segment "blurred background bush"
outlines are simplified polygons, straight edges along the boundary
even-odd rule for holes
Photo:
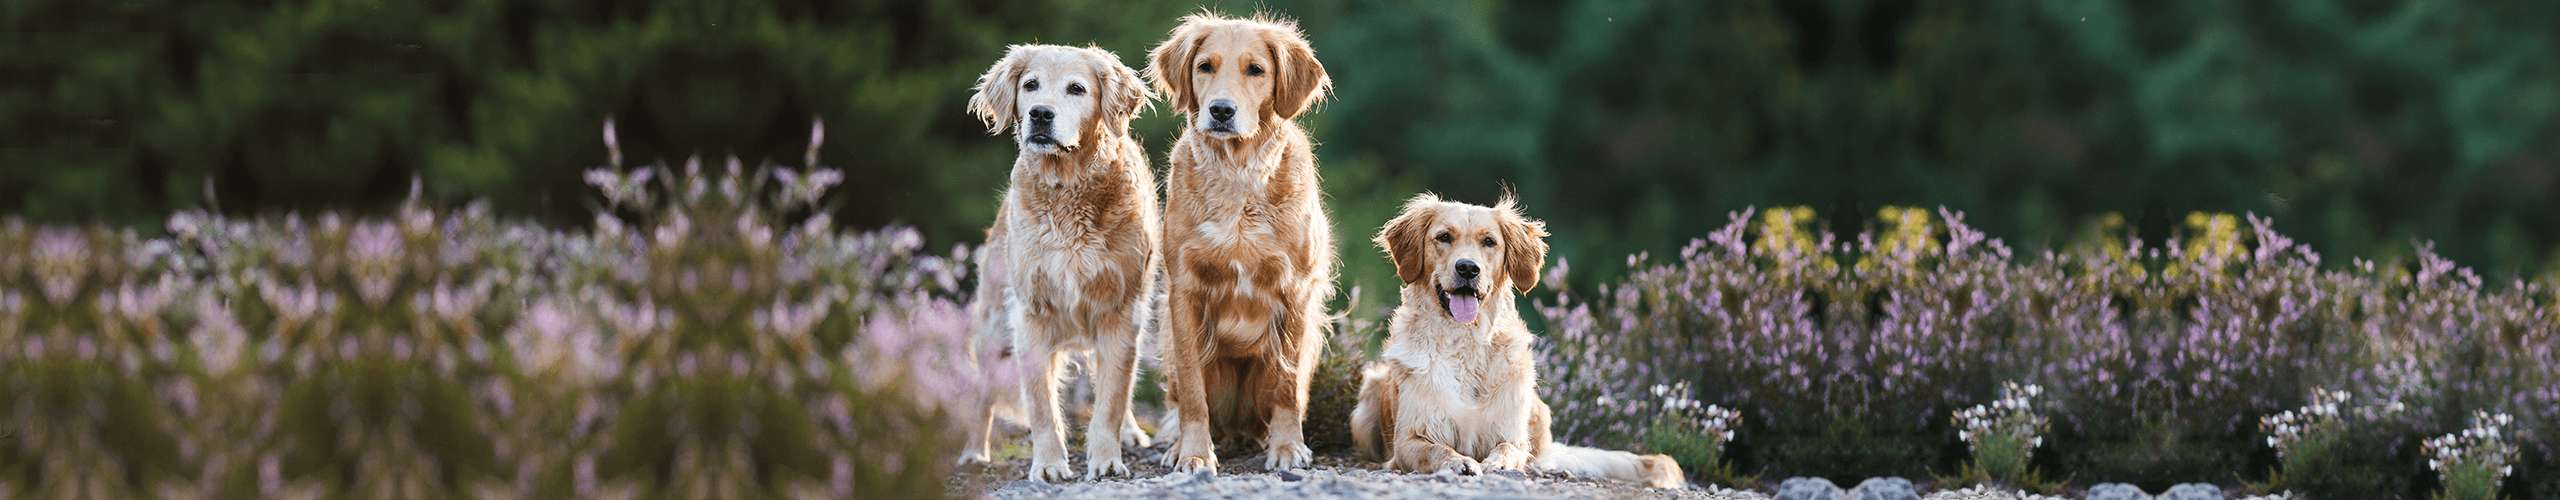
[[[1586,258],[1585,276],[1619,276],[1617,254],[1670,250],[1741,206],[1806,205],[1845,228],[1884,205],[1946,206],[1974,214],[1973,225],[2030,249],[2053,245],[2107,212],[2146,235],[2166,235],[2190,211],[2269,214],[2309,245],[2346,256],[2405,257],[2414,238],[2491,276],[2545,272],[2560,241],[2560,215],[2547,200],[2560,184],[2560,41],[2550,28],[2560,3],[2527,1],[2031,2],[1993,5],[1852,0],[1765,1],[1377,2],[1205,1],[1208,9],[1241,14],[1263,7],[1299,19],[1340,85],[1337,99],[1311,118],[1340,227],[1353,234],[1373,229],[1406,194],[1427,189],[1477,201],[1515,185],[1533,213],[1556,223],[1559,254]],[[937,243],[973,240],[991,215],[1011,150],[961,111],[971,80],[1011,42],[1097,43],[1135,66],[1178,16],[1204,6],[1186,1],[499,1],[495,0],[239,2],[24,0],[0,4],[0,211],[43,221],[100,220],[147,229],[175,210],[213,205],[230,214],[323,208],[388,211],[417,177],[433,202],[488,200],[500,215],[582,224],[591,207],[576,176],[601,156],[593,126],[614,116],[633,161],[734,154],[749,160],[796,161],[813,117],[836,128],[822,156],[842,160],[850,178],[836,216],[851,227],[911,223]],[[1388,286],[1384,264],[1359,237],[1342,237],[1351,285]],[[1161,106],[1135,125],[1152,148],[1171,142],[1177,124]]]

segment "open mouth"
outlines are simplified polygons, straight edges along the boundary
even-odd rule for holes
[[[1476,321],[1481,303],[1481,295],[1473,286],[1467,286],[1454,289],[1438,289],[1440,302],[1444,310],[1448,312],[1454,321],[1463,324],[1471,324]]]

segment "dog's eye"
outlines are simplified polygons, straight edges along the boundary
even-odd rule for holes
[[[1086,94],[1086,88],[1082,84],[1072,83],[1067,88],[1067,93],[1072,96],[1081,96]]]
[[[1260,64],[1250,64],[1246,69],[1246,74],[1249,76],[1261,76],[1266,72]]]
[[[1027,92],[1032,91],[1037,91],[1039,88],[1039,82],[1036,80],[1028,80],[1023,85],[1023,90]]]
[[[1214,67],[1212,64],[1203,62],[1197,66],[1197,71],[1200,73],[1214,73]]]
[[[1480,244],[1485,247],[1492,247],[1496,246],[1496,241],[1493,239],[1488,237],[1480,240]]]
[[[1444,244],[1451,243],[1453,240],[1453,236],[1449,233],[1440,233],[1435,236],[1435,240]]]

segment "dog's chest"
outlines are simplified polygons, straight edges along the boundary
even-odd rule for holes
[[[1036,310],[1066,309],[1085,302],[1115,303],[1126,287],[1125,280],[1143,267],[1146,242],[1121,226],[1124,222],[1106,206],[1090,203],[1048,203],[1027,196],[1024,205],[1042,208],[1013,216],[1010,247],[1015,253],[1017,282]]]
[[[1465,454],[1480,458],[1490,453],[1495,445],[1505,441],[1505,436],[1520,436],[1527,423],[1527,403],[1520,398],[1524,395],[1508,373],[1483,367],[1463,367],[1445,363],[1418,374],[1422,377],[1406,389],[1423,393],[1416,403],[1434,408],[1434,410],[1399,412],[1405,415],[1436,415],[1438,422],[1426,422],[1422,429],[1436,442],[1444,443]]]
[[[1280,295],[1301,277],[1300,258],[1293,254],[1304,242],[1282,241],[1273,208],[1259,203],[1223,203],[1210,205],[1186,230],[1190,234],[1181,243],[1180,276],[1193,291],[1229,304],[1231,315],[1266,316],[1277,309],[1257,305]]]

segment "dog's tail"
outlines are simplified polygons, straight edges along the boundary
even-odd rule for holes
[[[1393,427],[1393,409],[1397,389],[1387,375],[1392,368],[1387,362],[1372,362],[1362,368],[1360,385],[1350,423],[1354,452],[1364,460],[1384,463],[1389,455],[1387,448],[1392,445],[1386,437]]]
[[[1685,474],[1676,461],[1664,454],[1640,455],[1630,452],[1573,446],[1553,440],[1551,408],[1541,401],[1532,408],[1531,416],[1537,455],[1530,464],[1532,469],[1575,477],[1613,480],[1644,484],[1657,488],[1680,488],[1686,485]]]
[[[1639,483],[1658,488],[1680,488],[1686,486],[1685,475],[1677,462],[1665,455],[1639,455],[1629,452],[1572,446],[1559,443],[1549,443],[1531,465],[1541,471],[1564,474],[1572,477],[1604,479]]]

